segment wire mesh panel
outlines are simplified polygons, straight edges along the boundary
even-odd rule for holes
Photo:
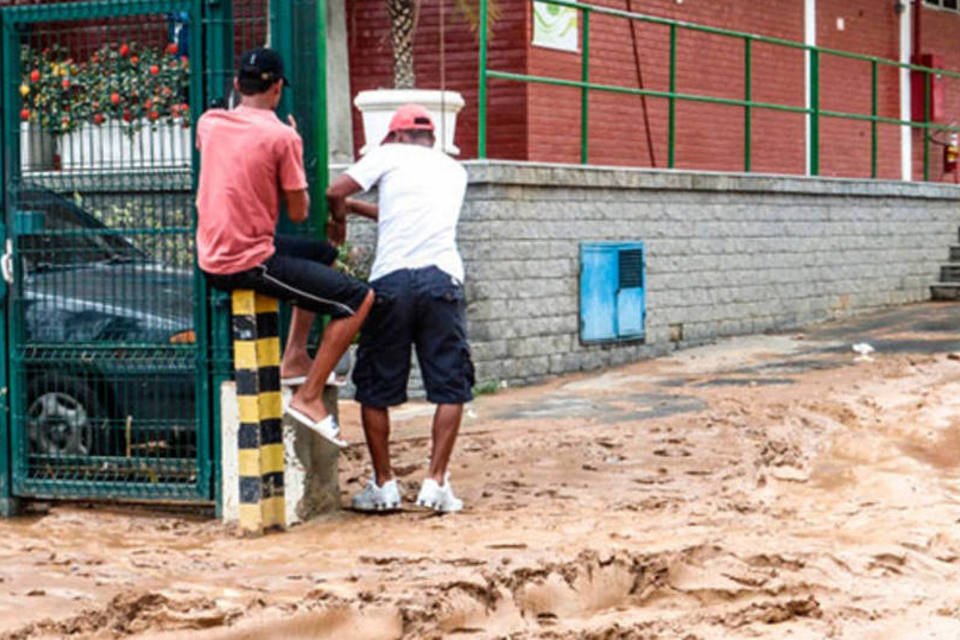
[[[12,258],[8,263],[14,280],[9,287],[10,390],[14,491],[25,496],[205,499],[211,495],[210,421],[203,410],[209,401],[205,316],[194,265],[193,156],[191,124],[199,109],[202,85],[193,68],[199,21],[194,2],[111,0],[100,2],[4,8],[4,29],[5,215]]]

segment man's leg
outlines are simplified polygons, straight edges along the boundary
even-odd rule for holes
[[[382,486],[387,482],[393,479],[392,467],[390,462],[389,443],[390,426],[388,409],[362,405],[361,412],[362,421],[365,437],[371,460],[377,485]]]
[[[307,342],[316,314],[298,307],[293,307],[288,337],[284,348],[280,371],[281,378],[291,378],[307,375],[312,365],[312,360],[307,350]]]
[[[443,486],[448,465],[456,440],[461,422],[463,410],[463,404],[438,404],[435,411],[432,428],[432,449],[429,468],[427,476],[435,481]]]
[[[473,368],[466,336],[465,303],[461,284],[443,271],[434,267],[419,271],[417,293],[419,311],[416,338],[417,352],[428,400],[437,405],[432,426],[432,453],[428,476],[442,486],[461,422],[464,403],[472,400]]]
[[[353,315],[331,321],[327,326],[305,383],[298,388],[291,400],[291,406],[315,421],[321,420],[328,415],[323,403],[323,393],[327,379],[341,357],[359,331],[369,312],[374,300],[374,292],[369,290],[361,305]]]
[[[307,342],[317,313],[295,306],[293,308],[287,341],[284,348],[280,371],[281,378],[292,378],[308,375],[312,365],[312,359],[307,350]],[[283,234],[278,234],[275,238],[276,253],[283,256],[303,259],[331,266],[337,256],[337,249],[327,242],[314,239]]]

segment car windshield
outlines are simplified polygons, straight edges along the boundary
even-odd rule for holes
[[[127,262],[145,259],[145,254],[122,237],[111,232],[95,217],[69,200],[45,189],[23,189],[18,194],[16,207],[19,215],[24,217],[24,228],[17,234],[17,245],[29,271],[76,266],[89,263],[108,262]]]

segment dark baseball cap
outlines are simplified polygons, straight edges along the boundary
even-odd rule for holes
[[[237,72],[237,77],[242,87],[262,91],[281,79],[284,86],[291,86],[284,74],[284,67],[282,57],[274,50],[269,48],[261,47],[246,52],[241,56]]]

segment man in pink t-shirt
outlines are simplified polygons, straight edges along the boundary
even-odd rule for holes
[[[198,263],[211,286],[221,290],[250,289],[293,304],[290,333],[281,364],[281,381],[297,388],[285,413],[341,447],[337,422],[325,409],[321,396],[328,377],[363,323],[374,301],[373,291],[365,284],[331,268],[338,250],[328,242],[275,234],[281,199],[285,201],[290,219],[296,223],[305,221],[309,212],[308,186],[302,159],[302,141],[291,116],[287,125],[274,114],[286,82],[281,57],[272,49],[260,48],[245,53],[233,83],[242,100],[235,110],[210,109],[197,122],[197,145],[202,155],[197,200],[198,215],[197,238]],[[332,316],[312,363],[305,344],[317,313]]]

